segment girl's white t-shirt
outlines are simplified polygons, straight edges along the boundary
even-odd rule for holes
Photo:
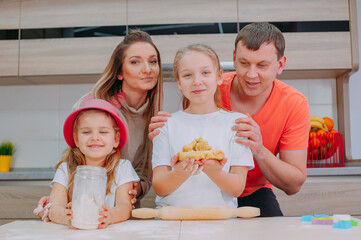
[[[125,159],[121,159],[116,167],[115,178],[111,186],[111,193],[107,194],[105,198],[105,204],[106,204],[111,208],[113,208],[115,204],[115,193],[117,188],[123,184],[133,181],[134,182],[138,182],[139,178],[134,169],[129,161]],[[63,185],[66,189],[68,185],[69,175],[67,168],[67,163],[63,162],[58,168],[55,173],[54,178],[50,184],[51,188],[54,182],[56,182],[62,185]]]
[[[222,170],[228,173],[231,166],[246,166],[250,169],[254,168],[254,163],[252,153],[249,147],[239,144],[235,142],[236,134],[232,129],[236,119],[246,116],[240,113],[221,110],[219,111],[207,114],[191,114],[180,111],[172,114],[165,123],[163,127],[159,128],[160,132],[153,140],[153,146],[152,165],[153,169],[158,166],[164,165],[171,166],[170,159],[179,152],[181,152],[184,145],[189,144],[196,139],[200,137],[207,141],[213,150],[223,150],[227,161]],[[199,174],[188,178],[180,187],[170,194],[163,197],[157,196],[156,201],[157,207],[172,206],[192,206],[209,205],[225,206],[237,208],[237,198],[231,196],[224,192],[203,172]]]

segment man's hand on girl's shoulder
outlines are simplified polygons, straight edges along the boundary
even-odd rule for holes
[[[262,136],[259,125],[254,121],[250,114],[246,113],[247,117],[242,117],[235,120],[236,125],[232,126],[232,130],[237,131],[236,136],[237,136],[236,141],[238,143],[248,146],[251,150],[253,154],[254,157],[256,158],[257,153],[262,152],[263,145]]]

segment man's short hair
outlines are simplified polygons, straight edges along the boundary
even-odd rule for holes
[[[251,50],[257,51],[263,43],[267,42],[275,45],[277,52],[278,60],[284,55],[285,44],[285,40],[283,35],[281,31],[277,27],[272,24],[265,22],[256,22],[247,25],[240,30],[236,38],[235,43],[235,50],[237,50],[237,44],[241,41],[244,46]]]

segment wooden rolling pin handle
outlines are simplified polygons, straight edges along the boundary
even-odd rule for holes
[[[143,219],[159,217],[159,211],[158,209],[146,208],[140,208],[132,210],[132,216],[136,218],[145,218]]]
[[[235,209],[235,216],[244,218],[248,218],[260,216],[260,209],[255,207],[251,207],[245,206],[244,207],[240,207]]]
[[[247,218],[260,216],[260,209],[253,207],[242,207],[234,209],[229,207],[222,206],[204,207],[182,207],[168,206],[159,209],[143,208],[136,209],[132,211],[132,216],[136,218],[144,218],[142,219],[158,217],[162,219],[171,220],[206,220],[227,219],[233,217],[238,217]]]

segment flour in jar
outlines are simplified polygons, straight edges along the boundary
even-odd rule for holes
[[[78,199],[74,199],[73,204],[72,202],[73,218],[71,224],[75,227],[81,229],[96,229],[99,223],[98,218],[99,220],[99,207],[97,203],[99,203],[99,202],[96,196],[90,196],[86,194],[84,194]]]

